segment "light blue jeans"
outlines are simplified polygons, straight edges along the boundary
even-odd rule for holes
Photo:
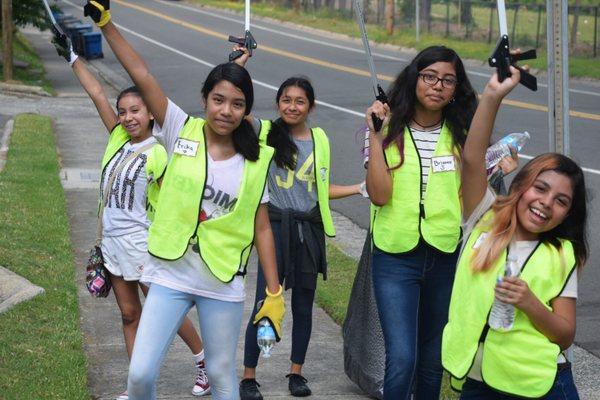
[[[185,293],[152,283],[145,302],[137,332],[128,377],[128,392],[130,400],[147,400],[156,398],[156,381],[167,351],[185,316],[192,306],[196,305],[204,348],[208,379],[211,385],[212,399],[217,400],[239,400],[239,392],[236,371],[236,351],[243,311],[243,302],[227,302]]]

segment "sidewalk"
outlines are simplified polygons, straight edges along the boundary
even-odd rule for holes
[[[54,120],[61,163],[61,178],[66,195],[71,231],[71,239],[76,258],[81,320],[89,371],[88,375],[90,391],[93,399],[111,399],[125,389],[128,365],[121,327],[120,315],[113,295],[106,299],[93,299],[84,287],[83,266],[95,237],[95,218],[98,190],[99,167],[108,136],[91,102],[80,87],[66,63],[56,55],[47,35],[28,31],[27,36],[44,62],[48,77],[59,94],[59,98],[39,97],[8,97],[0,94],[2,113],[12,115],[24,112],[33,112],[51,116]],[[355,399],[368,398],[344,375],[341,329],[322,309],[315,307],[312,337],[304,373],[314,394],[311,399]],[[195,371],[190,351],[178,336],[172,345],[162,369],[158,384],[159,399],[189,399],[195,376]],[[286,298],[287,314],[283,327],[284,339],[274,347],[272,358],[260,362],[257,378],[265,399],[290,399],[285,376],[289,371],[291,343],[290,299]],[[238,349],[238,374],[242,375],[243,337],[254,297],[256,277],[256,256],[249,261],[249,271],[246,283],[247,296]],[[116,97],[117,91],[104,84],[110,98]],[[197,328],[197,314],[193,309],[189,315]]]

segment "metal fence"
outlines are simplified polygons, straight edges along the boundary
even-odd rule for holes
[[[494,42],[499,34],[496,7],[496,1],[468,0],[419,0],[421,31],[441,36],[480,41]],[[509,34],[512,42],[515,46],[545,48],[546,40],[546,2],[522,4],[516,3],[506,4]],[[600,5],[589,6],[569,6],[569,49],[572,54],[597,57],[600,52],[598,38]],[[289,8],[296,8],[308,13],[331,15],[342,18],[352,18],[352,0],[259,0]],[[415,29],[415,9],[416,0],[394,0],[394,29]],[[368,22],[385,25],[385,0],[361,0]]]

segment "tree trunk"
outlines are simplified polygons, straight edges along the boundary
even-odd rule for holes
[[[2,30],[3,52],[3,73],[4,81],[7,82],[12,81],[13,77],[13,59],[12,38],[13,34],[12,13],[12,0],[2,0]]]
[[[386,0],[385,5],[385,19],[386,31],[388,35],[392,35],[394,30],[394,0]]]
[[[580,10],[581,0],[576,0],[574,10],[573,22],[572,26],[571,35],[571,47],[575,46],[577,42],[577,38],[578,22]],[[571,50],[573,50],[574,51],[573,47]]]
[[[472,12],[471,1],[467,0],[463,0],[461,3],[461,13],[460,17],[461,23],[465,24],[466,25],[471,24],[473,19],[472,14]]]
[[[292,5],[294,12],[298,13],[300,10],[300,0],[293,0]]]
[[[426,25],[429,32],[431,31],[431,0],[421,0],[420,7],[420,14],[421,21],[425,22]]]

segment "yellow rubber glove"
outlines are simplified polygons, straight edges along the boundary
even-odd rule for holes
[[[84,16],[90,16],[97,26],[101,28],[105,25],[111,20],[110,5],[110,0],[88,0],[87,4],[84,7]]]
[[[268,288],[265,289],[266,297],[262,303],[257,313],[253,322],[256,326],[261,319],[266,318],[268,319],[275,332],[277,342],[281,341],[281,326],[285,312],[285,307],[283,295],[283,289],[281,284],[277,293],[273,294],[268,291]]]

